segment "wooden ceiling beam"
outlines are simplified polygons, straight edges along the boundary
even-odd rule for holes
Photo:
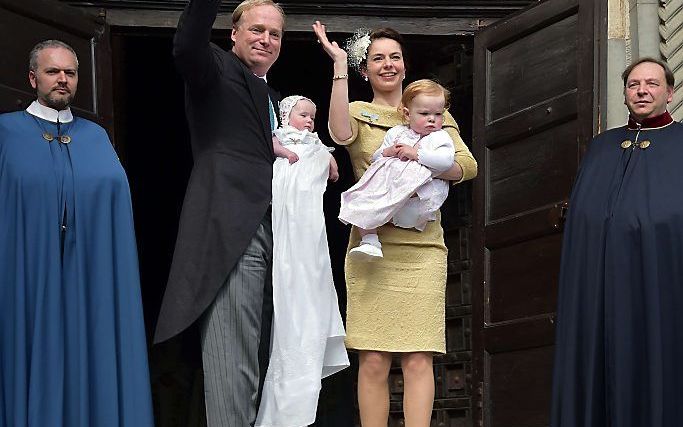
[[[399,17],[412,18],[427,18],[432,17],[445,18],[468,17],[481,18],[486,17],[499,18],[508,15],[533,3],[538,0],[431,0],[427,3],[423,0],[406,0],[341,2],[334,0],[300,1],[293,1],[281,0],[280,3],[288,15],[306,15],[327,16],[341,15]],[[60,0],[74,6],[85,6],[109,9],[122,9],[172,11],[181,11],[186,4],[186,0]],[[240,1],[224,1],[220,12],[230,13]]]
[[[311,32],[311,25],[317,19],[322,20],[330,33],[351,33],[358,28],[376,28],[390,26],[403,34],[424,35],[471,35],[482,27],[490,25],[496,19],[466,18],[416,18],[394,17],[353,16],[345,15],[333,16],[295,15],[288,15],[286,31],[291,32]],[[154,28],[175,28],[181,11],[164,11],[112,9],[106,11],[106,20],[109,25],[121,27]],[[219,14],[213,28],[219,30],[228,30],[231,26],[231,14]]]

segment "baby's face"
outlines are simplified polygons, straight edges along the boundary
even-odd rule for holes
[[[418,94],[410,103],[408,108],[404,108],[405,117],[408,122],[411,129],[423,136],[427,135],[442,128],[444,118],[443,116],[445,108],[445,100],[443,96],[439,96],[423,94]]]
[[[289,121],[289,125],[299,130],[303,130],[305,129],[312,132],[314,128],[314,123],[316,112],[316,108],[313,103],[304,99],[300,99],[294,106],[290,112]]]

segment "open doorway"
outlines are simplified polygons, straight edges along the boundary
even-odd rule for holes
[[[140,30],[112,27],[112,51],[114,70],[115,133],[117,149],[127,170],[132,192],[138,242],[143,299],[148,335],[151,339],[170,266],[182,202],[192,162],[184,111],[183,84],[174,67],[171,53],[173,30],[165,29]],[[447,356],[437,361],[437,399],[443,402],[435,405],[435,419],[451,418],[445,425],[470,425],[470,387],[466,382],[471,346],[469,342],[469,245],[470,185],[454,186],[442,210],[446,242],[449,247],[449,282],[447,288]],[[203,426],[203,409],[200,356],[198,338],[191,333],[184,337],[185,343],[171,342],[156,346],[150,351],[150,365],[157,426]],[[451,111],[460,125],[463,139],[470,144],[472,132],[472,58],[473,40],[471,36],[406,36],[408,68],[407,81],[423,78],[435,78],[452,91]],[[332,74],[331,62],[314,40],[312,32],[286,33],[280,58],[268,74],[269,84],[285,96],[299,93],[310,98],[318,105],[316,128],[324,143],[332,145],[326,126]],[[352,170],[345,149],[338,149],[333,153],[340,166],[340,181],[328,184],[324,204],[331,261],[342,315],[345,311],[346,297],[343,267],[349,229],[337,220],[340,194],[353,184]],[[354,395],[355,363],[352,355],[352,367],[324,381],[316,425],[349,427],[357,424]],[[402,417],[400,369],[392,370],[391,394],[392,400],[390,426],[399,425]],[[368,85],[356,75],[350,78],[350,100],[368,100],[372,97]],[[229,49],[227,31],[213,33],[217,44]],[[332,40],[344,40],[349,34],[330,34]]]

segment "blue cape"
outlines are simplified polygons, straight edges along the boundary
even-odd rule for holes
[[[593,140],[582,163],[571,198],[563,244],[558,307],[551,427],[604,427],[683,426],[683,269],[683,124],[672,123],[663,127],[637,131],[624,127],[605,132]],[[635,141],[649,144],[634,147]]]
[[[145,336],[140,295],[137,256],[129,189],[125,174],[103,128],[79,117],[61,127],[62,133],[72,137],[68,145],[42,138],[44,131],[57,136],[56,125],[21,111],[0,116],[0,426],[129,427],[153,425]]]

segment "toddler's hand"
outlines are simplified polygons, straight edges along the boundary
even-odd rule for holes
[[[385,157],[396,157],[397,153],[397,149],[396,145],[393,145],[386,148],[382,151],[382,155]]]
[[[396,157],[400,158],[402,161],[406,161],[411,160],[417,161],[418,159],[417,149],[411,146],[406,145],[402,144],[396,144]]]

